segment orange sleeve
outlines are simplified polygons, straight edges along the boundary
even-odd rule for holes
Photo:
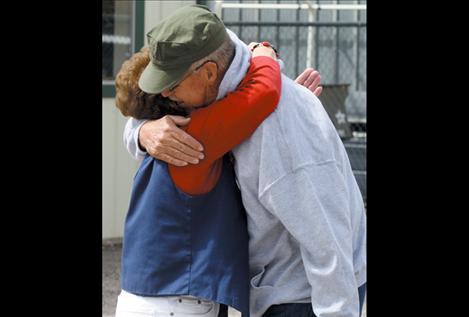
[[[216,184],[221,172],[223,155],[238,145],[252,134],[265,118],[275,110],[280,98],[281,90],[281,75],[278,62],[269,57],[259,56],[251,59],[251,64],[245,77],[236,90],[228,94],[222,99],[213,103],[207,107],[192,112],[191,119],[186,131],[200,142],[204,147],[205,158],[195,165],[190,164],[183,167],[169,165],[169,172],[177,187],[189,194],[195,195],[209,192]]]

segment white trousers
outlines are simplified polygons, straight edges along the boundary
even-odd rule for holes
[[[186,317],[191,317],[195,316],[200,317],[217,317],[219,310],[219,304],[212,301],[201,299],[191,296],[172,296],[150,297],[135,295],[122,290],[118,298],[116,313],[115,317]]]

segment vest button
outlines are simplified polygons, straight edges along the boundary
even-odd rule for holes
[[[175,314],[172,312],[171,311],[170,316],[173,316]]]

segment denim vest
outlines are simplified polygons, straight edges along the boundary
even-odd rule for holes
[[[223,159],[222,173],[215,187],[207,194],[192,196],[184,193],[175,186],[171,178],[166,164],[147,155],[142,162],[135,176],[129,208],[126,218],[124,231],[121,278],[122,289],[133,294],[144,296],[190,295],[210,300],[230,306],[242,312],[243,316],[249,316],[249,274],[247,221],[239,190],[236,184],[232,165],[227,155]]]

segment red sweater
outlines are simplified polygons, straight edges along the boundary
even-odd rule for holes
[[[220,175],[223,162],[222,157],[233,148],[250,136],[262,122],[266,118],[275,110],[280,98],[281,88],[281,76],[278,62],[269,57],[259,56],[251,59],[251,64],[246,75],[236,90],[228,94],[222,99],[213,103],[207,107],[196,110],[191,113],[191,121],[185,130],[203,145],[205,158],[195,165],[190,164],[183,167],[169,165],[169,172],[176,186],[187,194],[196,195],[207,193],[216,185]]]

